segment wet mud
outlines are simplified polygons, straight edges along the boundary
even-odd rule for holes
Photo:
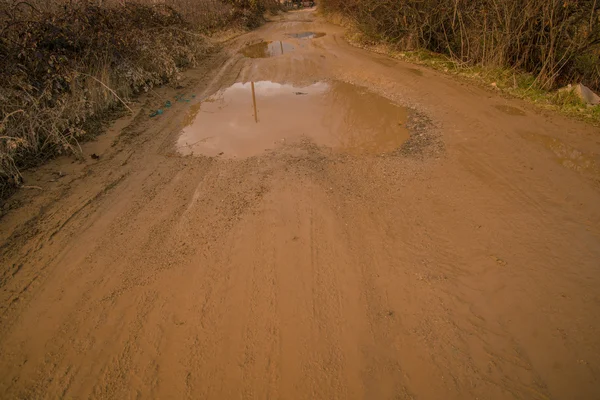
[[[512,106],[504,105],[496,105],[495,108],[504,113],[513,116],[523,116],[527,115],[524,111],[518,108]]]
[[[561,165],[565,167],[596,179],[600,179],[600,157],[596,154],[584,152],[554,137],[531,131],[523,131],[519,133],[522,138],[532,143],[540,145],[554,154],[554,160]]]

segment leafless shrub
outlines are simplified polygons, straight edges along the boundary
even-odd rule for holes
[[[582,81],[593,88],[600,89],[600,1],[596,0],[323,0],[322,5],[326,11],[340,12],[355,21],[370,40],[387,42],[405,49],[424,49],[448,55],[462,62],[489,66],[518,68],[534,74],[538,85],[547,88],[573,81]]]

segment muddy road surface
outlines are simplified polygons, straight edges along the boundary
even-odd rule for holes
[[[0,360],[0,398],[12,399],[600,399],[600,133],[597,128],[564,118],[440,73],[352,47],[345,42],[342,29],[324,22],[311,10],[280,16],[256,31],[233,39],[175,86],[151,92],[134,107],[136,115],[122,117],[100,138],[83,146],[85,160],[59,159],[26,173],[27,186],[9,201],[1,221]],[[160,107],[162,114],[148,117]]]

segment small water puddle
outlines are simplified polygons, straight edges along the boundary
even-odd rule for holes
[[[301,32],[299,33],[293,33],[286,35],[297,39],[313,39],[322,37],[326,35],[326,33],[322,32]]]
[[[320,82],[301,87],[288,84],[281,84],[268,81],[235,84],[218,92],[202,102],[191,106],[176,145],[182,155],[220,156],[226,158],[242,158],[263,154],[267,150],[307,137],[318,145],[329,147],[337,151],[355,154],[378,154],[391,152],[399,148],[410,136],[407,127],[408,109],[363,88],[342,82]]]
[[[240,51],[244,56],[251,58],[266,58],[278,56],[288,53],[294,50],[294,46],[286,42],[278,41],[269,42],[262,42],[255,44],[247,46]]]

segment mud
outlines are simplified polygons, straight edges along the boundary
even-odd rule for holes
[[[291,33],[286,36],[292,37],[298,39],[314,39],[318,38],[323,37],[327,34],[323,32],[302,32],[298,33]]]
[[[240,51],[245,57],[254,58],[266,58],[280,56],[284,54],[292,52],[294,50],[294,46],[290,43],[279,41],[272,42],[262,42],[247,46]]]
[[[507,105],[496,105],[495,108],[506,114],[513,116],[525,116],[526,114],[524,111],[516,107],[511,106]]]
[[[221,156],[225,158],[242,158],[264,154],[265,150],[271,150],[307,138],[319,146],[328,147],[340,152],[355,154],[382,154],[392,152],[400,147],[410,136],[406,124],[409,110],[365,89],[351,84],[336,81],[315,83],[308,86],[297,86],[266,81],[235,84],[211,96],[204,101],[191,107],[184,121],[186,125],[177,141],[177,150],[184,155]]]
[[[413,74],[419,76],[423,76],[423,71],[419,69],[413,68],[409,68],[406,70]]]
[[[528,141],[542,146],[553,153],[555,161],[561,165],[593,178],[600,182],[600,154],[587,153],[573,147],[554,137],[542,134],[532,131],[520,131],[521,137]]]
[[[0,397],[8,399],[449,399],[600,399],[600,268],[600,183],[594,172],[600,149],[598,128],[558,116],[448,75],[348,45],[343,28],[327,23],[314,12],[302,10],[276,15],[260,29],[222,42],[223,49],[201,57],[198,68],[184,72],[176,87],[157,88],[130,105],[136,114],[116,122],[106,136],[82,145],[82,159],[64,157],[24,173],[26,188],[17,192],[0,219]],[[328,34],[316,40],[289,39],[295,50],[278,57],[250,58],[239,52],[249,43],[278,43],[288,34],[307,31]],[[196,156],[181,156],[177,144],[188,144]],[[496,108],[499,104],[524,111],[515,116]],[[255,81],[256,117],[250,87]],[[165,111],[150,119],[152,109]]]

